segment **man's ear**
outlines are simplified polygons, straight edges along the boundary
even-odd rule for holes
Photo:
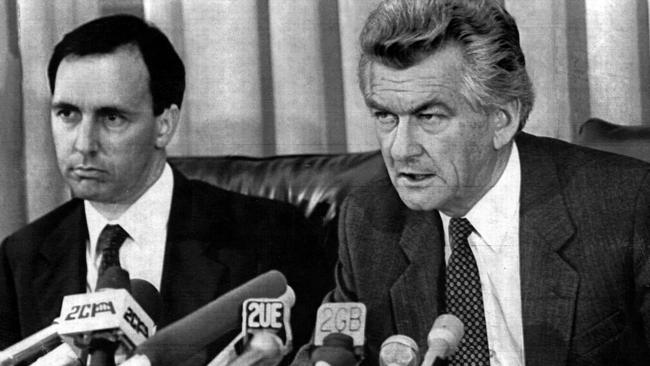
[[[510,143],[519,129],[520,105],[519,100],[513,100],[504,105],[498,106],[498,108],[493,111],[493,121],[495,128],[494,130],[493,143],[494,148],[498,150]]]
[[[171,140],[176,130],[180,117],[180,110],[176,104],[172,104],[161,113],[156,119],[157,132],[155,142],[155,146],[161,149],[166,147]]]

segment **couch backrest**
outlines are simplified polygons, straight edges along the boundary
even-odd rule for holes
[[[580,128],[577,143],[586,146],[623,155],[634,157],[638,159],[650,162],[650,126],[627,126],[617,125],[597,118],[593,118],[586,121]]]
[[[327,224],[334,218],[343,199],[354,187],[365,185],[371,180],[386,172],[379,151],[363,153],[306,155],[291,155],[256,158],[241,156],[197,157],[174,157],[169,159],[170,163],[190,178],[204,181],[225,189],[249,195],[269,198],[288,202],[300,208],[307,217],[315,217]]]

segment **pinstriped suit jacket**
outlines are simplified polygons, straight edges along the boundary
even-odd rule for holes
[[[559,141],[520,133],[516,138],[520,154],[522,178],[520,205],[520,257],[525,356],[527,366],[578,365],[649,365],[650,358],[650,166],[637,160],[587,149]],[[336,272],[337,287],[330,296],[332,301],[362,301],[369,307],[366,328],[367,361],[374,365],[382,340],[393,334],[404,334],[414,338],[422,349],[426,349],[426,337],[440,309],[444,266],[443,232],[438,212],[415,212],[404,207],[388,177],[350,195],[341,210],[339,236],[341,241]]]

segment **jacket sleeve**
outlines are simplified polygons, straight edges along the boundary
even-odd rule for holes
[[[633,236],[633,255],[634,267],[636,304],[638,304],[643,323],[643,330],[645,337],[646,352],[650,353],[650,172],[647,172],[638,194],[635,206],[635,218]]]
[[[7,253],[8,238],[0,244],[0,350],[4,349],[20,340],[20,329],[18,315],[16,294],[13,277]]]

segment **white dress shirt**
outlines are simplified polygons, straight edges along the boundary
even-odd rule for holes
[[[497,182],[471,209],[465,216],[476,230],[468,238],[469,245],[476,259],[481,283],[490,353],[490,365],[497,366],[524,365],[523,333],[519,257],[519,203],[521,183],[521,171],[518,150],[515,143],[504,171]],[[445,233],[445,256],[447,262],[451,254],[451,249],[448,228],[450,217],[440,213]]]
[[[174,180],[171,168],[166,162],[163,172],[157,181],[134,203],[116,220],[109,221],[103,216],[86,200],[84,204],[89,237],[86,247],[87,281],[87,289],[93,292],[97,281],[98,269],[102,259],[101,251],[97,251],[97,243],[100,233],[107,224],[119,224],[129,235],[121,247],[119,253],[120,263],[123,268],[128,271],[131,279],[137,278],[145,280],[152,284],[160,291],[167,232],[167,226],[170,214]]]

